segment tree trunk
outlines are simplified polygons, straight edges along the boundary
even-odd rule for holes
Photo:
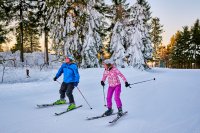
[[[49,65],[49,61],[48,50],[48,30],[45,26],[44,32],[45,46],[45,64]]]
[[[31,34],[31,39],[30,37],[31,45],[31,54],[33,51],[33,44],[32,33]]]
[[[20,58],[21,62],[24,62],[24,56],[23,53],[24,55],[23,46],[23,5],[22,4],[23,0],[20,0],[20,52],[21,50],[20,54]]]

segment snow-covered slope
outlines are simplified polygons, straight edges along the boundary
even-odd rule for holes
[[[103,105],[104,105],[102,88],[100,84],[103,69],[90,69],[80,70],[81,80],[79,86],[80,89],[93,108],[91,111],[77,89],[75,89],[74,94],[77,105],[83,104],[83,107],[63,115],[59,116],[54,116],[54,113],[62,111],[66,109],[67,105],[40,109],[36,108],[36,104],[51,103],[59,98],[59,90],[60,84],[52,80],[57,71],[58,70],[51,70],[40,73],[36,70],[31,70],[33,74],[32,80],[28,82],[20,80],[21,83],[12,83],[0,84],[0,133],[73,133],[78,133],[82,132],[93,133],[103,133],[101,132],[119,133],[196,133],[200,132],[200,95],[200,70],[194,70],[158,69],[158,68],[145,72],[138,71],[134,69],[129,68],[125,69],[120,69],[131,83],[156,77],[156,81],[152,81],[132,86],[132,88],[125,88],[123,83],[121,98],[123,103],[123,111],[128,110],[128,115],[119,120],[116,124],[111,126],[108,122],[116,116],[112,116],[92,121],[85,121],[86,117],[102,114],[106,109]],[[117,111],[114,100],[113,103],[113,107],[115,111]],[[58,80],[62,83],[62,77]],[[17,74],[12,78],[16,78]]]

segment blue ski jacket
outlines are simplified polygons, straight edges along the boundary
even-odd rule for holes
[[[65,83],[75,82],[79,82],[80,77],[79,74],[77,65],[74,63],[71,64],[63,63],[59,70],[58,71],[56,75],[56,78],[59,78],[62,74],[63,73],[64,73],[63,80]]]

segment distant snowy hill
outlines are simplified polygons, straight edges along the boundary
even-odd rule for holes
[[[56,69],[52,70],[40,71],[36,69],[31,69],[30,74],[31,78],[27,79],[23,71],[18,69],[6,72],[11,76],[5,78],[9,78],[9,82],[0,85],[0,133],[82,133],[146,133],[200,133],[200,95],[200,70],[157,69],[157,68],[147,71],[141,71],[129,68],[124,69],[120,69],[130,83],[133,83],[153,78],[157,80],[131,86],[133,88],[125,88],[123,82],[121,95],[123,106],[123,110],[129,112],[126,116],[119,120],[116,124],[111,126],[108,122],[116,116],[112,116],[92,121],[87,121],[85,118],[102,114],[106,109],[104,106],[102,86],[100,84],[101,78],[104,69],[80,69],[81,80],[80,81],[79,88],[93,108],[91,111],[78,91],[75,88],[74,93],[75,100],[77,105],[83,105],[83,107],[60,116],[54,116],[54,112],[60,112],[66,110],[67,105],[63,105],[59,106],[40,109],[36,108],[37,104],[49,103],[53,102],[59,98],[59,92],[60,84],[52,80],[57,71]],[[117,111],[114,100],[113,99],[114,110]],[[62,83],[62,77],[58,80]]]

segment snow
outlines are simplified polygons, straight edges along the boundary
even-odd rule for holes
[[[59,98],[59,90],[60,84],[52,80],[58,69],[40,71],[36,69],[30,69],[30,74],[31,78],[27,79],[23,69],[18,69],[13,72],[21,73],[10,77],[10,82],[0,84],[0,105],[1,109],[0,118],[0,133],[56,133],[66,132],[81,133],[79,132],[96,133],[108,132],[117,133],[169,133],[198,133],[200,130],[200,102],[199,98],[200,90],[200,70],[161,69],[157,68],[147,71],[140,71],[132,68],[120,69],[130,83],[133,83],[149,79],[156,77],[156,80],[132,86],[132,88],[125,88],[122,82],[122,92],[121,97],[123,104],[123,110],[129,113],[114,125],[109,125],[109,123],[115,116],[100,119],[91,121],[85,121],[86,117],[96,116],[103,113],[106,109],[104,106],[103,93],[100,83],[102,77],[103,69],[99,68],[93,68],[89,69],[81,69],[79,70],[81,78],[79,88],[90,104],[93,108],[91,111],[77,89],[74,90],[74,95],[77,105],[83,104],[83,107],[81,108],[60,116],[54,116],[54,113],[64,111],[68,105],[64,105],[40,109],[36,108],[36,104],[51,103]],[[115,103],[113,100],[113,107],[115,111],[117,111]],[[62,76],[58,81],[62,83]],[[15,80],[20,77],[19,81]],[[9,75],[12,75],[12,70]]]

